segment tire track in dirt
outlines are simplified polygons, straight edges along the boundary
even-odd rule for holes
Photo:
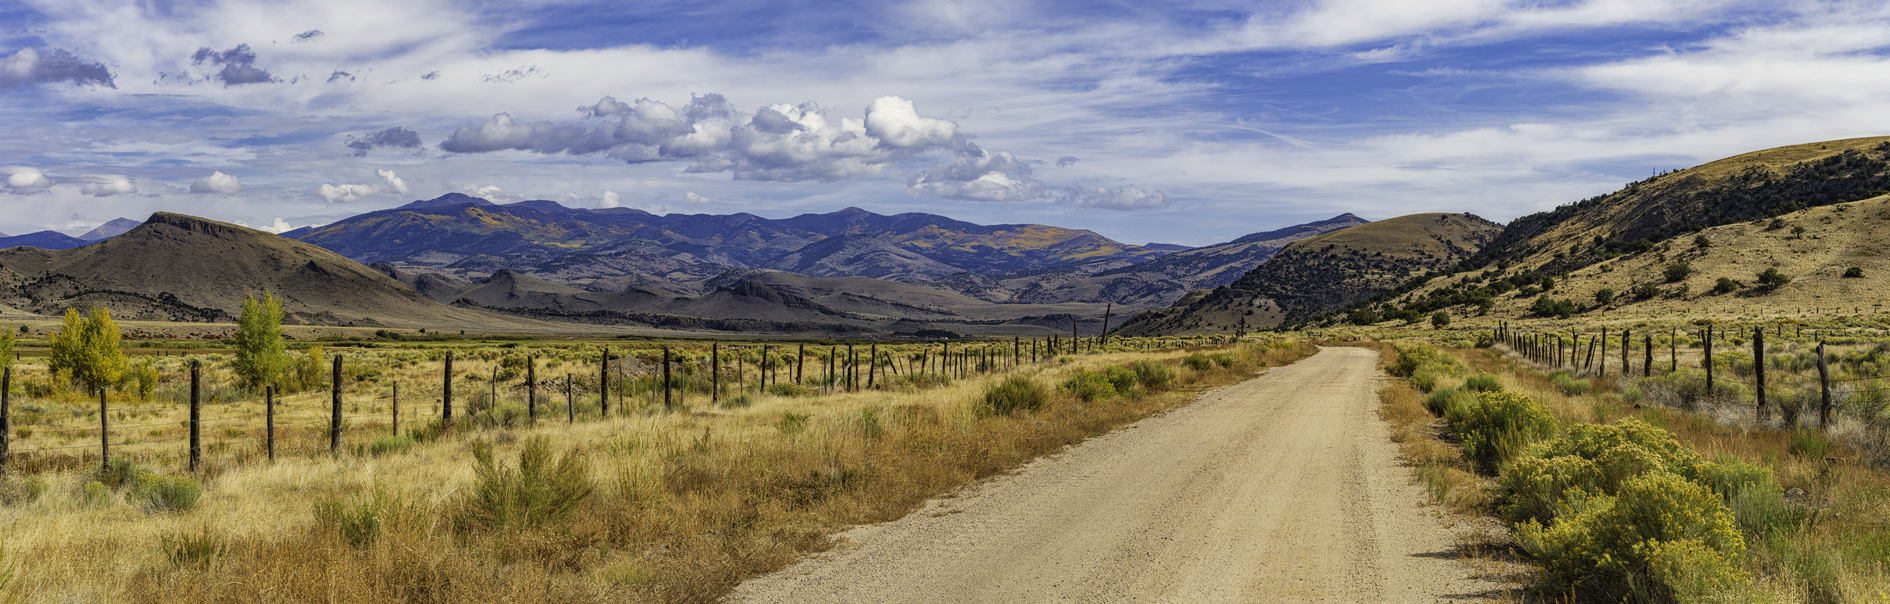
[[[743,583],[730,598],[737,602],[1423,602],[1474,600],[1476,592],[1496,587],[1469,579],[1469,569],[1454,559],[1450,535],[1398,459],[1386,425],[1377,418],[1378,355],[1362,348],[1327,348],[1317,355],[1243,383],[1211,391],[1195,402],[940,499],[897,521],[851,529],[841,535],[847,544],[776,573]]]

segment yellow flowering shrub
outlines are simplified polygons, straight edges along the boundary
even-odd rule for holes
[[[1445,415],[1453,430],[1463,443],[1463,456],[1490,471],[1521,454],[1532,444],[1555,436],[1556,424],[1545,406],[1522,394],[1511,392],[1485,392],[1477,394],[1477,403],[1450,405]]]

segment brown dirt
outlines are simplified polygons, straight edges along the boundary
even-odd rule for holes
[[[1328,348],[1317,356],[1206,395],[1198,402],[1027,465],[1019,471],[935,500],[899,521],[856,528],[841,535],[846,545],[780,572],[742,584],[732,596],[738,602],[1242,601],[1423,602],[1475,599],[1497,585],[1471,580],[1469,568],[1458,562],[1449,531],[1398,460],[1385,423],[1376,417],[1377,354],[1357,348]]]

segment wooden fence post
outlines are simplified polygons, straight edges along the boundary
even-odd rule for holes
[[[1654,363],[1654,356],[1653,342],[1651,334],[1644,336],[1644,347],[1645,355],[1643,369],[1644,377],[1651,377],[1651,373]]]
[[[273,397],[273,386],[265,386],[266,426],[266,450],[269,461],[274,462],[276,457],[274,404]]]
[[[1627,329],[1623,329],[1622,334],[1622,375],[1624,380],[1631,377],[1631,330]]]
[[[200,360],[192,360],[190,367],[190,397],[189,465],[189,469],[192,474],[198,474],[201,470],[200,411],[201,407],[200,390]]]
[[[1831,389],[1831,383],[1825,353],[1825,343],[1821,340],[1817,348],[1818,360],[1818,366],[1821,388],[1821,400],[1819,416],[1820,433],[1825,433],[1832,404]]]
[[[452,419],[452,368],[454,352],[449,350],[444,360],[442,404],[442,427],[450,426]]]
[[[662,375],[665,412],[671,412],[675,409],[671,391],[672,381],[670,349],[665,345],[661,347],[662,361]]]
[[[711,388],[712,406],[719,406],[720,384],[720,380],[721,370],[719,362],[719,343],[712,343],[711,356]]]
[[[1714,365],[1712,357],[1713,330],[1711,324],[1705,325],[1705,332],[1703,338],[1703,354],[1704,360],[1703,365],[1706,375],[1706,389],[1708,394],[1711,395],[1715,392],[1716,386],[1714,378]]]
[[[528,426],[535,425],[536,415],[536,391],[535,368],[535,357],[528,356],[527,361],[526,382],[528,394]]]
[[[608,380],[610,356],[610,348],[606,345],[603,349],[599,377],[599,389],[600,419],[609,418],[608,387]]]
[[[9,472],[11,431],[10,416],[11,365],[0,370],[0,477],[6,477]]]
[[[1763,326],[1754,327],[1753,358],[1756,381],[1756,391],[1757,405],[1756,416],[1758,421],[1761,425],[1769,423],[1771,414],[1769,409],[1766,390],[1764,344],[1764,333]]]
[[[1677,372],[1678,367],[1677,358],[1677,329],[1670,329],[1670,373]]]
[[[101,449],[101,472],[109,468],[109,428],[108,413],[106,401],[106,388],[99,386],[99,406]]]
[[[568,423],[575,424],[574,397],[570,373],[565,376],[565,390],[567,402]]]
[[[392,382],[391,413],[391,436],[399,436],[399,431],[398,427],[400,411],[399,408],[399,382]]]
[[[797,385],[805,385],[803,378],[803,372],[805,357],[805,343],[797,343],[797,360],[794,371],[794,380]]]
[[[1607,352],[1606,348],[1607,342],[1607,328],[1603,326],[1602,332],[1599,338],[1600,354],[1600,363],[1598,370],[1597,377],[1605,378],[1606,370],[1606,362]]]
[[[339,451],[340,436],[342,423],[342,415],[343,355],[335,354],[333,364],[331,385],[332,399],[330,438],[331,454]]]
[[[870,348],[870,352],[867,388],[871,389],[875,387],[876,381],[878,362],[879,358],[877,348],[877,343],[873,343]]]

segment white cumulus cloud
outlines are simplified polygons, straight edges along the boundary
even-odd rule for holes
[[[38,169],[29,167],[0,167],[0,174],[7,175],[5,181],[9,191],[15,194],[28,194],[43,191],[52,186],[55,182]]]
[[[375,170],[383,182],[378,184],[344,184],[338,185],[322,184],[316,192],[330,204],[341,202],[351,202],[375,196],[410,193],[410,188],[393,170]]]
[[[117,195],[127,195],[137,193],[137,189],[127,176],[113,174],[82,174],[78,179],[82,183],[81,190],[82,194],[98,197],[107,197]]]
[[[891,165],[930,151],[958,151],[966,145],[954,122],[919,115],[913,102],[896,96],[881,97],[869,104],[861,118],[836,116],[814,103],[766,105],[749,114],[737,110],[720,94],[697,95],[682,110],[645,98],[627,104],[607,95],[596,104],[577,108],[581,114],[604,121],[593,126],[549,121],[519,122],[502,112],[478,126],[461,126],[439,148],[452,153],[478,153],[507,150],[576,155],[598,154],[632,163],[655,161],[692,161],[688,173],[731,173],[736,180],[797,182],[802,181],[833,181],[880,172]]]
[[[1095,187],[1091,188],[1071,187],[1067,188],[1059,194],[1058,201],[1086,207],[1124,211],[1167,207],[1169,204],[1161,191],[1149,191],[1131,184],[1122,186],[1112,190],[1105,187]]]
[[[611,190],[607,190],[602,194],[602,199],[599,205],[600,208],[613,208],[620,207],[621,202],[621,198],[619,194]]]
[[[235,176],[218,171],[214,171],[211,175],[197,179],[190,185],[190,191],[194,193],[209,193],[225,195],[233,195],[242,191],[244,187]]]

